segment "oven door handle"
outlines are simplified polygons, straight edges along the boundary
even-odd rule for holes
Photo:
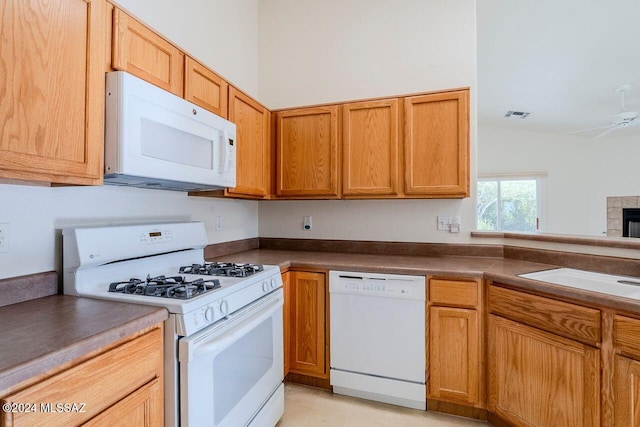
[[[189,362],[199,357],[215,355],[221,352],[251,330],[270,317],[279,310],[282,310],[283,302],[282,291],[278,291],[269,301],[264,301],[260,304],[236,315],[232,315],[223,328],[229,327],[230,329],[224,331],[217,328],[202,336],[197,337],[193,340],[186,338],[180,341],[180,352],[179,356],[180,362]],[[236,322],[241,322],[235,325],[231,325]]]

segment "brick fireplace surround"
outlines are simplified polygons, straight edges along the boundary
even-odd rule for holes
[[[607,197],[607,236],[622,237],[623,233],[623,208],[640,208],[640,196],[618,196],[616,197]]]

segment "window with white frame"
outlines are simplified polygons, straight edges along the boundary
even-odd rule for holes
[[[477,186],[477,229],[481,231],[503,231],[526,232],[544,231],[544,179],[546,174],[542,173],[534,174],[484,175],[478,177]]]

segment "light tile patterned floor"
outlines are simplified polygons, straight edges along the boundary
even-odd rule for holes
[[[464,427],[487,427],[489,424],[478,421],[426,411],[415,410],[336,394],[323,390],[290,383],[285,383],[285,412],[277,427],[314,427],[319,426],[342,427]]]

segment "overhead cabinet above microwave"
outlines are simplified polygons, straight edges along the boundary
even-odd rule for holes
[[[183,191],[209,190],[236,186],[236,125],[194,104],[123,71],[107,73],[106,81],[105,164],[104,184]]]

